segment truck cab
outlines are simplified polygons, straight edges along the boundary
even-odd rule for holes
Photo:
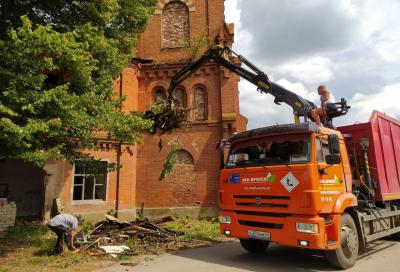
[[[328,250],[334,250],[340,247],[340,217],[346,208],[357,206],[357,199],[352,193],[352,180],[350,167],[345,144],[342,134],[335,130],[319,127],[314,122],[307,123],[271,126],[248,131],[234,135],[229,140],[229,151],[225,166],[221,173],[219,195],[221,231],[224,235],[239,238],[244,248],[250,251],[264,250],[269,241],[288,246]]]

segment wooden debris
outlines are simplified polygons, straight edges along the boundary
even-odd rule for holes
[[[168,216],[164,217],[160,219],[151,221],[151,223],[155,225],[163,223],[170,222],[174,220],[171,216]]]
[[[86,245],[79,249],[75,250],[74,251],[73,253],[75,254],[81,252],[82,252],[88,249],[98,243],[101,239],[102,238],[97,238],[96,240],[87,245]]]
[[[165,217],[155,221],[139,220],[132,222],[124,221],[107,214],[105,216],[106,220],[101,222],[89,233],[88,238],[89,243],[81,247],[79,252],[87,251],[91,255],[98,255],[102,254],[97,251],[102,246],[107,245],[120,244],[132,238],[137,239],[145,243],[151,243],[162,244],[176,241],[176,238],[179,234],[175,232],[162,227],[163,226],[158,225],[166,222],[173,221],[173,217]]]
[[[122,225],[124,224],[126,225],[130,225],[130,223],[126,221],[121,220],[115,217],[108,214],[105,214],[106,219],[111,221],[114,222],[115,222]]]
[[[97,230],[103,226],[104,222],[102,222],[96,226],[88,235],[89,236]]]

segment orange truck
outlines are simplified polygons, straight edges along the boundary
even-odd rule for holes
[[[168,90],[170,109],[157,120],[167,120],[160,124],[160,128],[173,126],[169,124],[167,116],[174,116],[174,99],[172,95],[175,88],[205,62],[214,61],[256,85],[258,91],[274,96],[276,104],[284,103],[292,107],[295,119],[293,124],[270,126],[247,131],[233,135],[229,140],[221,140],[218,145],[221,151],[222,169],[219,182],[220,228],[223,235],[239,238],[243,248],[250,252],[263,252],[271,241],[283,245],[301,248],[325,250],[328,261],[339,268],[346,269],[354,265],[360,252],[367,247],[371,241],[400,232],[400,122],[384,114],[374,111],[369,122],[336,128],[333,126],[332,119],[346,114],[350,108],[343,97],[340,102],[331,104],[323,117],[323,126],[318,126],[312,121],[311,111],[316,108],[314,104],[268,79],[267,75],[245,58],[237,54],[227,47],[216,46],[211,48],[200,58],[178,72],[172,79]]]
[[[249,252],[263,252],[271,241],[283,245],[295,247],[324,250],[328,261],[339,268],[346,269],[354,265],[360,252],[373,240],[398,233],[400,228],[400,122],[384,114],[375,111],[368,123],[340,127],[336,130],[320,127],[311,122],[307,123],[271,126],[248,131],[232,136],[227,143],[230,147],[227,163],[221,173],[219,195],[221,232],[226,236],[239,238],[242,246]]]

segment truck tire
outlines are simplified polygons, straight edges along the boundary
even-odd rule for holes
[[[353,219],[349,214],[345,213],[341,216],[340,239],[341,245],[338,249],[334,250],[326,251],[326,257],[329,263],[339,268],[343,269],[347,269],[352,267],[356,262],[358,257],[359,249],[359,244],[357,228]]]
[[[240,243],[242,247],[250,253],[260,253],[265,252],[265,251],[269,244],[269,241],[258,240],[254,239],[240,239]]]

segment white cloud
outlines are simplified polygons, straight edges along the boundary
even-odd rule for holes
[[[228,23],[235,23],[235,41],[233,45],[234,50],[238,52],[238,54],[245,54],[244,52],[248,51],[248,48],[251,48],[253,40],[253,36],[249,32],[242,28],[242,24],[240,19],[241,17],[241,11],[238,7],[238,0],[225,0],[225,21]]]
[[[376,46],[376,51],[377,51],[379,55],[381,55],[384,60],[391,62],[396,62],[400,61],[400,39],[395,39],[389,38],[379,42]]]
[[[321,57],[317,56],[301,60],[292,61],[282,65],[276,69],[280,72],[289,74],[297,79],[310,84],[320,83],[328,81],[332,79],[333,73],[331,67],[331,61],[329,58]]]
[[[293,92],[302,97],[312,102],[316,102],[320,99],[317,92],[307,90],[303,84],[299,82],[295,82],[293,83],[284,78],[283,78],[275,82],[278,84]]]
[[[252,35],[254,43],[248,48],[253,56],[271,63],[281,63],[296,58],[307,56],[313,56],[318,53],[324,53],[336,50],[343,50],[360,38],[361,20],[358,15],[358,11],[350,0],[325,1],[327,0],[298,1],[285,0],[277,1],[269,1],[255,0],[251,1],[239,0],[238,7],[241,11],[240,22],[241,20],[241,28]]]
[[[239,24],[240,22],[240,11],[237,7],[237,0],[229,0],[225,1],[225,21],[228,23],[232,23]]]
[[[291,123],[293,122],[293,111],[291,107],[285,104],[278,105],[274,103],[274,97],[268,94],[260,93],[256,91],[257,88],[252,84],[243,80],[239,83],[240,93],[240,107],[241,113],[249,119],[248,129],[251,129],[269,125]],[[275,82],[276,83],[297,94],[315,103],[320,98],[316,92],[312,92],[306,89],[302,83],[296,82],[291,82],[288,80],[283,78]]]
[[[362,14],[363,22],[362,27],[364,35],[368,42],[369,47],[377,52],[385,61],[394,62],[400,61],[400,29],[399,24],[400,2],[397,0],[386,0],[382,1],[366,0],[362,6]]]

